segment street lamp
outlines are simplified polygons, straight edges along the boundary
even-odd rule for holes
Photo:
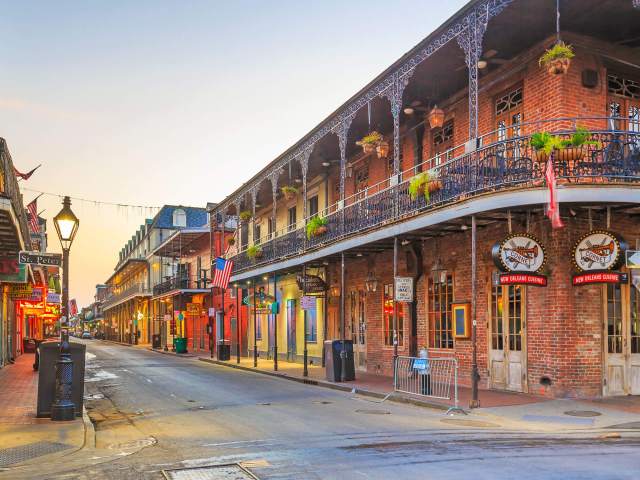
[[[63,202],[63,208],[54,218],[54,223],[63,251],[63,276],[60,331],[60,356],[56,366],[56,387],[54,399],[51,410],[51,418],[55,421],[67,421],[75,419],[75,405],[72,399],[73,362],[71,358],[68,331],[69,303],[68,285],[69,281],[69,251],[78,229],[79,221],[70,208],[71,202],[69,197],[65,196]]]

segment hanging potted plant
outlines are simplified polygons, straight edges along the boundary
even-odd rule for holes
[[[410,198],[415,201],[420,195],[424,196],[427,202],[430,198],[430,194],[442,189],[442,183],[435,171],[423,172],[413,177],[410,181],[408,189]]]
[[[546,50],[539,60],[539,65],[547,69],[548,73],[555,75],[560,74],[566,74],[570,65],[572,59],[575,55],[572,46],[568,45],[561,41],[559,41],[552,47]]]
[[[242,223],[246,223],[247,222],[252,218],[252,214],[250,211],[246,210],[245,211],[241,211],[239,215],[239,218]]]
[[[247,248],[246,253],[247,257],[251,260],[255,260],[261,258],[263,253],[262,247],[259,245],[252,245]]]
[[[228,246],[232,246],[235,245],[235,238],[233,237],[228,237],[226,241]]]
[[[356,145],[361,146],[365,154],[369,154],[373,153],[376,149],[376,147],[383,139],[382,135],[378,131],[373,131],[362,138],[360,141],[356,142]]]
[[[284,186],[280,188],[283,195],[286,200],[293,200],[296,196],[298,193],[298,189],[294,186]]]
[[[561,162],[572,162],[580,160],[585,156],[585,148],[589,145],[599,146],[601,142],[591,140],[591,134],[586,128],[578,126],[570,138],[562,138],[557,135],[552,135],[547,132],[539,132],[532,134],[530,142],[535,151],[537,162],[546,162],[553,151],[554,158]]]
[[[320,236],[324,234],[328,231],[327,222],[328,224],[326,217],[314,216],[308,222],[306,226],[306,230],[307,238],[309,239]]]
[[[388,142],[384,140],[381,140],[376,146],[376,152],[379,159],[388,157],[390,148]]]

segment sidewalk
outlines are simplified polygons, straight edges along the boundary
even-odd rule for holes
[[[23,354],[16,360],[15,364],[7,366],[0,370],[0,447],[0,469],[19,465],[34,459],[38,462],[43,461],[42,456],[52,454],[66,455],[83,447],[85,443],[85,425],[82,417],[70,422],[53,422],[47,418],[36,418],[36,409],[38,374],[33,369],[34,354]]]
[[[393,378],[385,376],[362,372],[356,372],[356,381],[348,382],[326,382],[325,370],[322,366],[308,365],[308,377],[303,377],[303,364],[278,360],[278,372],[273,371],[273,360],[258,359],[258,368],[254,369],[252,358],[242,357],[239,365],[234,358],[224,362],[206,357],[199,357],[203,361],[247,370],[255,370],[267,374],[342,390],[350,391],[355,388],[356,392],[381,398],[393,392]],[[483,407],[490,407],[512,405],[522,405],[547,401],[544,397],[506,392],[480,390],[481,403]],[[403,398],[410,402],[433,407],[446,409],[454,405],[453,398],[449,401],[404,394],[395,394],[398,399]],[[466,409],[471,398],[471,389],[466,387],[458,387],[459,406]]]

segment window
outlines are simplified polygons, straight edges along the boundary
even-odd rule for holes
[[[296,226],[297,218],[297,214],[296,207],[294,206],[288,209],[288,230],[291,231],[295,230]]]
[[[319,196],[315,195],[308,200],[308,213],[309,217],[312,217],[318,214],[318,197]]]
[[[451,149],[453,148],[454,132],[454,120],[449,120],[440,128],[434,129],[432,133],[432,155],[434,158],[428,168],[432,168],[440,164],[449,159],[452,155]]]
[[[521,351],[524,319],[523,300],[523,290],[521,286],[517,285],[512,285],[508,286],[497,286],[492,288],[491,307],[491,348],[494,350],[505,350],[505,339],[504,334],[506,329],[508,346],[509,351]]]
[[[613,74],[608,74],[608,91],[609,95],[608,108],[608,116],[619,118],[619,120],[612,120],[610,127],[619,130],[625,130],[633,132],[640,133],[640,82]]]
[[[173,226],[176,227],[186,227],[187,225],[187,218],[185,210],[181,209],[178,208],[173,211]]]
[[[275,219],[272,217],[271,216],[268,220],[268,238],[274,238],[275,236]]]
[[[317,342],[317,307],[306,311],[306,336],[308,342]]]
[[[261,240],[261,226],[260,224],[256,224],[254,230],[254,243],[258,244]]]
[[[453,301],[453,275],[449,274],[445,271],[435,271],[429,281],[428,293],[429,305],[429,346],[433,348],[453,348],[454,345],[452,333],[451,310],[451,305]]]
[[[497,141],[503,141],[509,138],[518,137],[521,131],[520,126],[523,120],[522,108],[523,100],[523,88],[520,86],[510,90],[506,93],[496,99],[495,106]]]
[[[384,287],[383,308],[384,322],[385,346],[393,346],[393,326],[394,300],[393,284],[385,284]],[[398,303],[397,311],[398,319],[398,346],[402,346],[404,343],[404,322],[405,312],[403,303]]]

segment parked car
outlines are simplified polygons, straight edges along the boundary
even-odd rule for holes
[[[84,339],[91,339],[93,338],[90,332],[88,331],[84,331],[82,334],[81,338]]]

